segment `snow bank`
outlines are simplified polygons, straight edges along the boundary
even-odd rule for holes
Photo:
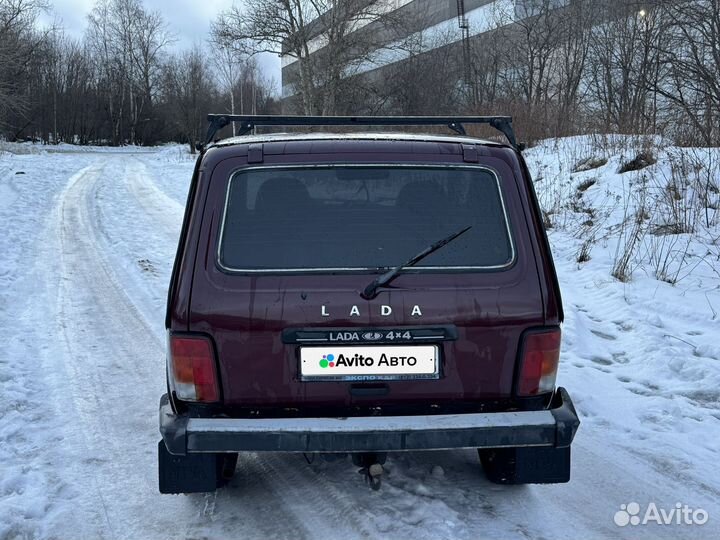
[[[720,333],[720,222],[718,186],[720,179],[720,149],[691,149],[666,146],[661,140],[616,136],[608,137],[580,137],[546,141],[526,153],[544,211],[563,293],[566,314],[560,382],[571,389],[583,421],[582,433],[614,432],[617,443],[694,486],[720,486],[720,470],[705,465],[717,459],[720,451],[720,366],[717,337]],[[619,173],[622,166],[643,153],[651,155],[657,162],[634,172]]]
[[[25,155],[29,154],[36,155],[60,153],[80,154],[81,153],[110,153],[114,154],[119,153],[151,153],[156,152],[158,147],[147,147],[131,145],[119,146],[120,147],[110,146],[76,145],[67,143],[49,144],[26,142],[11,142],[0,140],[0,156],[2,152],[20,155]]]

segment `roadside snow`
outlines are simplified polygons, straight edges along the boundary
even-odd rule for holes
[[[100,153],[123,154],[152,153],[156,152],[158,148],[129,145],[120,147],[104,146],[82,146],[65,143],[51,144],[24,142],[11,142],[0,140],[0,153],[10,153],[18,155],[32,155],[52,153],[62,153],[79,154],[90,153],[95,154]],[[160,148],[178,148],[178,145],[168,145]]]
[[[583,420],[580,436],[614,433],[612,444],[646,461],[657,473],[668,475],[700,494],[720,496],[720,469],[711,465],[720,453],[720,320],[717,315],[720,304],[720,224],[718,185],[720,181],[720,149],[682,149],[662,146],[662,141],[650,141],[659,163],[638,171],[618,174],[621,165],[636,157],[649,142],[619,137],[583,137],[548,141],[526,153],[544,209],[551,209],[549,234],[563,292],[566,315],[563,345],[563,363],[559,383],[573,390],[574,401]],[[683,153],[699,159],[692,166],[706,169],[694,172],[711,184],[707,209],[693,196],[673,194],[669,201],[677,206],[677,215],[693,212],[694,233],[653,234],[654,227],[667,224],[667,186],[677,179],[671,171]],[[629,244],[622,230],[625,220],[633,223],[641,212],[644,223],[629,259],[632,274],[626,284],[611,276],[614,265]],[[607,163],[589,171],[573,173],[575,165],[590,157]],[[583,243],[588,243],[588,262],[577,262]],[[657,273],[658,256],[669,264],[663,277]],[[657,278],[677,277],[675,285]],[[703,211],[691,208],[696,203]],[[690,175],[682,178],[690,184]]]
[[[212,495],[159,496],[156,485],[157,401],[164,388],[164,300],[193,161],[183,147],[172,146],[141,152],[127,148],[119,155],[105,149],[53,152],[0,151],[0,323],[5,339],[0,352],[0,538],[414,538],[691,538],[720,536],[720,358],[719,333],[720,289],[717,221],[668,236],[648,232],[686,215],[661,201],[712,199],[713,192],[691,199],[705,172],[691,163],[681,168],[678,148],[656,150],[658,164],[638,171],[618,175],[620,165],[633,159],[645,143],[626,138],[579,138],[547,141],[526,154],[551,225],[550,236],[564,296],[566,316],[560,383],[570,390],[583,421],[573,448],[573,480],[566,486],[499,487],[486,481],[473,451],[410,453],[391,456],[382,491],[370,491],[348,461],[306,463],[301,455],[242,455],[232,485]],[[620,505],[633,502],[673,509],[678,502],[706,510],[711,518],[705,525],[616,526],[612,520]],[[644,217],[622,282],[611,276],[640,209]],[[663,250],[669,261],[662,273],[653,252],[664,238],[674,247]],[[683,170],[694,182],[689,188],[665,189]],[[710,171],[718,151],[696,149],[696,154]],[[572,172],[581,161],[608,162],[583,172]],[[577,262],[584,243],[590,260]],[[649,186],[640,205],[638,185]],[[694,206],[692,219],[707,217]]]

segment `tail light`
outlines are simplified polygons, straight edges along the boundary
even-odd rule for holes
[[[525,334],[522,346],[522,355],[517,390],[518,395],[527,396],[554,391],[560,351],[561,337],[561,330],[557,328],[549,331],[539,332],[533,332]]]
[[[212,343],[207,337],[193,336],[171,335],[169,341],[169,353],[170,371],[173,381],[173,388],[178,399],[187,401],[206,402],[214,402],[219,400],[218,384]]]

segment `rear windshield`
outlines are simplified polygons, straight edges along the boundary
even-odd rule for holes
[[[444,168],[388,165],[380,167],[337,166],[294,168],[261,168],[238,172],[230,180],[219,248],[219,262],[224,269],[237,271],[288,270],[336,270],[373,269],[394,267],[420,252],[431,244],[469,226],[470,230],[416,265],[416,269],[502,268],[512,263],[513,251],[509,228],[497,177],[489,170],[478,168]]]

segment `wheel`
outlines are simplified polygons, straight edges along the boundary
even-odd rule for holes
[[[238,458],[238,453],[227,453],[225,454],[219,454],[217,461],[217,472],[216,483],[217,487],[222,487],[228,484],[235,474]]]
[[[514,453],[505,451],[507,449],[478,449],[479,457],[483,468],[489,481],[498,484],[514,484],[514,477],[513,473],[516,461]]]

